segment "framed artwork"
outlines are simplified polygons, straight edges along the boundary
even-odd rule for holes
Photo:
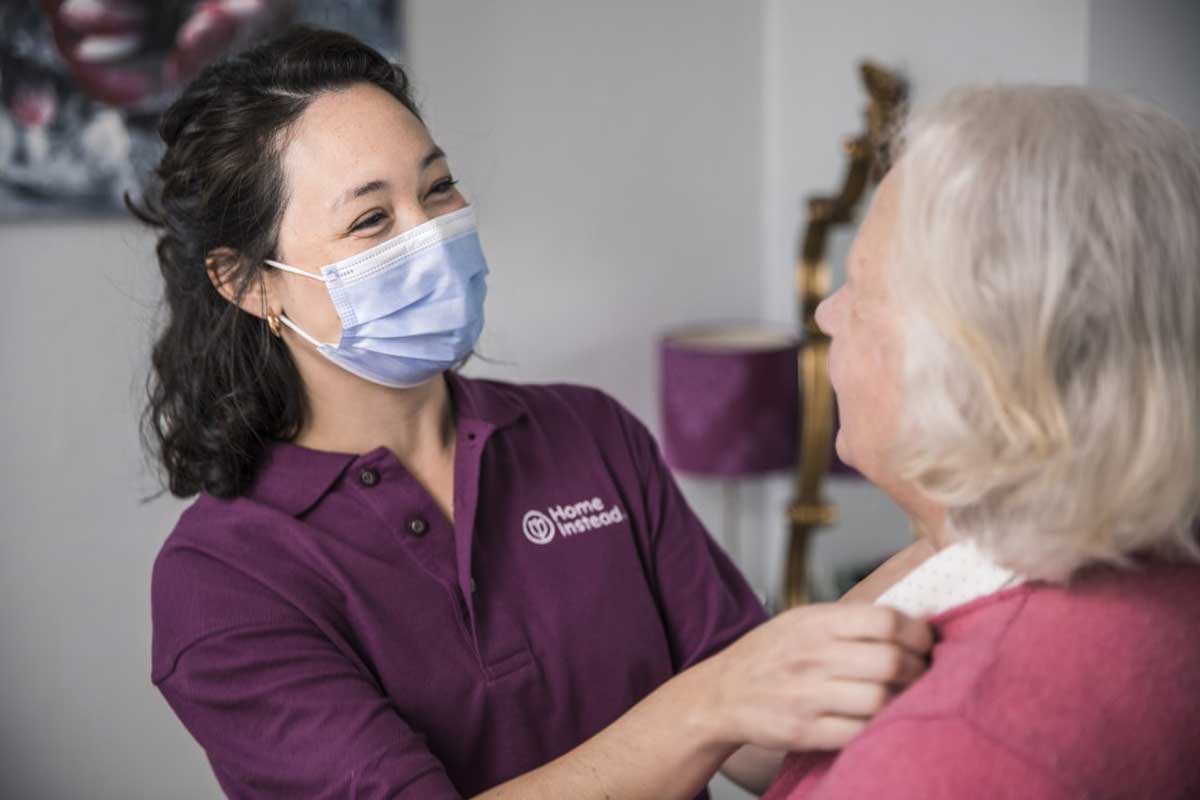
[[[400,0],[0,0],[0,220],[125,216],[124,193],[138,197],[141,180],[159,159],[160,145],[156,128],[159,115],[203,66],[299,22],[351,32],[395,60],[402,55]]]

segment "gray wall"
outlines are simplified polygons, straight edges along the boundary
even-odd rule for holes
[[[1200,2],[1192,0],[1092,0],[1088,73],[1088,84],[1136,94],[1161,106],[1195,129],[1200,130]]]
[[[801,196],[835,186],[843,164],[836,142],[858,127],[862,98],[852,67],[867,54],[910,72],[921,100],[961,81],[996,79],[1082,81],[1087,74],[1090,30],[1093,79],[1104,69],[1107,83],[1137,71],[1140,90],[1165,85],[1155,70],[1128,63],[1105,66],[1095,43],[1136,35],[1100,2],[1089,26],[1086,0],[1007,3],[862,0],[839,2],[641,2],[410,0],[410,61],[432,128],[480,210],[482,233],[494,271],[484,352],[498,364],[475,364],[473,372],[520,380],[572,380],[603,386],[657,427],[653,345],[660,330],[690,319],[759,317],[792,322],[790,271]],[[135,420],[158,287],[150,240],[128,222],[0,226],[0,267],[7,279],[0,306],[0,657],[0,797],[211,798],[219,795],[200,751],[149,685],[148,574],[153,557],[183,504],[167,498],[141,502],[155,488],[138,449]],[[845,520],[817,546],[824,568],[880,553],[906,539],[906,523],[877,492],[859,487],[834,490]],[[771,482],[744,491],[745,568],[760,589],[772,586],[777,574],[786,486]],[[706,482],[687,480],[684,489],[713,529],[721,527],[721,493]],[[1149,36],[1176,36],[1176,21]]]
[[[149,798],[217,796],[199,750],[150,687],[148,579],[152,558],[182,505],[172,501],[140,502],[156,488],[143,472],[135,426],[139,375],[146,357],[147,331],[157,293],[150,241],[127,223],[0,226],[0,266],[6,279],[0,316],[0,373],[3,383],[0,422],[0,669],[0,796],[18,798]]]
[[[648,422],[655,422],[655,338],[662,329],[700,317],[756,318],[760,295],[760,164],[762,141],[759,77],[760,18],[757,5],[713,1],[681,3],[523,1],[485,4],[469,0],[410,3],[410,61],[426,118],[481,215],[482,234],[491,266],[488,325],[479,349],[500,364],[475,363],[472,373],[526,381],[578,381],[606,386]]]

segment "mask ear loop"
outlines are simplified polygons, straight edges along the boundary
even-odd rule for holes
[[[285,315],[280,315],[275,318],[277,324],[281,323],[289,328],[300,336],[306,341],[315,347],[319,349],[323,347],[332,347],[336,345],[328,345],[319,341],[310,335],[293,322]]]
[[[268,259],[264,259],[264,263],[281,270],[319,281],[325,282],[323,276],[309,272],[275,261]]]
[[[289,319],[284,315],[269,315],[267,317],[268,324],[272,331],[277,337],[282,338],[280,324],[285,325],[314,347],[318,349],[335,345],[327,345],[314,338]],[[264,259],[264,263],[281,270],[319,281],[325,282],[323,277],[273,260]]]

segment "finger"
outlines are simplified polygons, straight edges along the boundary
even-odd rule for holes
[[[846,717],[864,719],[870,719],[880,712],[895,695],[897,691],[886,684],[872,681],[836,680],[828,683],[822,692],[818,709],[819,716]]]
[[[873,682],[905,687],[924,674],[928,667],[927,660],[897,645],[862,641],[835,641],[821,650],[820,665],[827,675],[835,679]]]
[[[887,606],[849,604],[835,607],[845,612],[835,615],[829,632],[837,639],[895,642],[915,654],[924,656],[933,646],[933,635],[929,624],[923,620],[913,618]]]
[[[933,628],[926,619],[913,618],[896,611],[903,622],[896,638],[897,643],[904,647],[911,653],[923,658],[928,656],[931,652],[935,642],[935,638]]]
[[[861,733],[867,724],[867,720],[851,717],[825,716],[817,719],[806,728],[802,740],[791,743],[795,751],[819,750],[839,750]]]

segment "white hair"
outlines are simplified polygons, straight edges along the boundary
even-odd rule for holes
[[[1013,86],[960,89],[912,119],[900,138],[898,268],[895,289],[902,300],[906,415],[894,456],[899,473],[946,509],[949,537],[974,540],[1002,563],[1035,579],[1064,580],[1092,563],[1126,564],[1138,553],[1177,559],[1200,557],[1195,525],[1200,501],[1200,137],[1161,111],[1121,95],[1077,87]]]

